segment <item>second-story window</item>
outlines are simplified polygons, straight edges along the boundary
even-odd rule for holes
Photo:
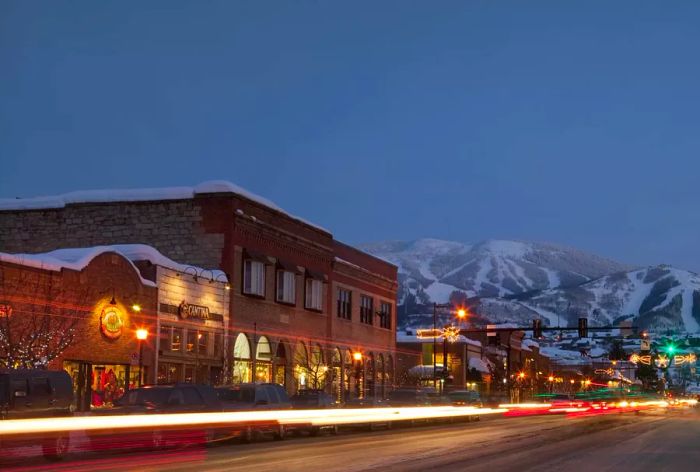
[[[173,328],[172,335],[172,340],[170,344],[170,351],[180,352],[181,350],[182,341],[183,333],[182,328]]]
[[[380,309],[380,327],[383,328],[390,329],[391,327],[392,306],[391,303],[381,302]]]
[[[337,317],[349,320],[351,319],[351,291],[346,289],[338,288],[337,299]]]
[[[319,280],[308,278],[306,279],[305,296],[305,308],[315,310],[322,310],[322,293],[323,283]]]
[[[249,259],[244,260],[244,269],[243,292],[246,294],[265,296],[265,265],[261,262]]]
[[[367,324],[373,324],[373,300],[370,296],[361,295],[360,304],[360,322]]]
[[[296,300],[295,281],[296,278],[294,272],[283,270],[277,270],[277,289],[276,300],[279,302],[294,304]]]

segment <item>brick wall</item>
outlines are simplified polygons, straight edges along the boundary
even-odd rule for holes
[[[0,303],[8,303],[14,307],[12,316],[30,319],[33,313],[40,315],[47,313],[59,320],[78,319],[74,341],[49,367],[57,369],[63,368],[63,360],[76,360],[99,363],[130,364],[138,361],[138,343],[135,336],[136,329],[144,327],[152,334],[155,330],[156,289],[143,284],[137,272],[128,260],[114,253],[104,253],[94,258],[81,272],[65,269],[57,272],[0,262]],[[104,308],[108,306],[113,295],[117,308],[123,316],[123,328],[119,339],[107,339],[100,330],[100,317]],[[154,337],[150,336],[144,347],[144,365],[152,366],[154,353],[152,346]],[[132,309],[133,304],[138,304],[142,309],[139,314]]]

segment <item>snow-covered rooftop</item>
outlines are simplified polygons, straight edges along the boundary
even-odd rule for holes
[[[329,233],[329,231],[299,217],[289,214],[273,202],[228,181],[215,180],[201,183],[193,187],[176,187],[129,189],[108,189],[77,191],[51,196],[44,196],[25,198],[0,198],[0,211],[47,209],[62,208],[69,204],[84,203],[100,203],[191,199],[198,194],[217,193],[233,193],[288,216],[305,224]]]
[[[224,272],[218,270],[195,267],[178,263],[168,258],[151,246],[140,244],[125,244],[123,245],[101,246],[82,248],[70,248],[60,249],[44,253],[30,254],[20,254],[0,253],[0,261],[8,262],[53,271],[59,271],[65,268],[78,271],[82,270],[96,257],[104,253],[113,252],[121,255],[131,262],[142,260],[147,260],[156,265],[182,272],[189,268],[194,268],[198,274],[204,272],[215,280],[222,282],[228,281]],[[156,286],[153,282],[142,278],[142,282],[147,285]],[[140,274],[139,270],[134,266],[135,271]]]
[[[405,331],[397,331],[396,343],[433,343],[433,337],[422,338],[418,338],[414,331],[412,329],[410,335]],[[480,341],[469,338],[460,334],[454,342],[458,343],[462,343],[474,346],[481,347],[482,345]],[[442,338],[437,338],[440,343],[442,342]]]
[[[89,248],[81,248],[61,249],[44,253],[30,254],[20,254],[0,253],[0,261],[31,267],[58,272],[64,269],[79,271],[83,270],[93,259],[101,254],[108,252],[118,252],[111,247],[105,246],[98,246]],[[127,258],[140,278],[143,284],[155,287],[155,283],[142,277],[138,269],[134,266],[132,260]]]

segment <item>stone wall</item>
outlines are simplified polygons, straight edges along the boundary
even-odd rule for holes
[[[102,245],[139,243],[151,245],[173,260],[203,267],[219,267],[224,241],[223,233],[206,232],[202,224],[202,209],[197,199],[186,200],[141,202],[80,204],[69,205],[64,208],[25,211],[0,211],[0,252],[20,253],[24,252],[39,253],[67,247],[88,247]]]

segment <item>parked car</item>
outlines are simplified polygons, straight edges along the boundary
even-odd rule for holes
[[[467,390],[455,390],[447,393],[447,397],[449,398],[453,405],[458,406],[465,406],[482,407],[483,405],[479,393],[475,391]]]
[[[431,406],[431,401],[429,396],[429,392],[424,389],[418,388],[399,388],[388,393],[386,402],[388,406],[397,407],[408,407]]]
[[[358,398],[347,400],[342,407],[346,408],[385,408],[390,406],[384,400],[373,397],[367,397],[365,398]],[[384,428],[389,429],[393,426],[391,421],[381,420],[383,421],[376,421],[368,423],[353,423],[353,427],[367,428],[372,431],[378,428]]]
[[[274,410],[287,410],[293,407],[284,388],[280,385],[272,383],[255,384],[251,383],[244,383],[233,386],[216,388],[216,393],[224,411]],[[285,438],[287,430],[285,426],[276,422],[251,424],[241,430],[240,437],[243,442],[250,442],[261,434],[271,434],[275,440],[281,440]]]
[[[319,409],[336,408],[338,405],[331,395],[322,390],[312,389],[301,390],[291,397],[290,401],[294,409]],[[312,436],[316,436],[322,431],[326,430],[333,434],[338,434],[338,425],[325,425],[321,426],[312,426],[300,428],[297,430],[307,432]]]
[[[481,408],[483,407],[483,403],[478,392],[467,390],[455,390],[447,393],[447,397],[451,402],[452,405],[457,406],[468,406]],[[468,421],[478,421],[481,417],[478,415],[470,415],[465,418]]]
[[[218,412],[224,411],[222,405],[215,391],[211,386],[183,383],[179,384],[146,386],[127,391],[122,397],[114,402],[114,407],[98,413],[102,415],[163,414]],[[238,434],[239,428],[226,428],[217,425],[216,427],[151,429],[152,428],[114,431],[109,429],[90,431],[89,436],[92,451],[111,451],[160,448],[196,444],[208,444],[220,439]]]
[[[70,376],[64,371],[53,371],[33,369],[26,370],[0,370],[0,419],[24,419],[42,417],[54,417],[71,416],[73,412],[73,388]],[[69,445],[69,436],[66,432],[62,434],[47,435],[41,440],[42,451],[45,457],[52,460],[60,459],[67,453]],[[12,447],[23,446],[22,441],[9,440],[0,438],[0,451]]]

